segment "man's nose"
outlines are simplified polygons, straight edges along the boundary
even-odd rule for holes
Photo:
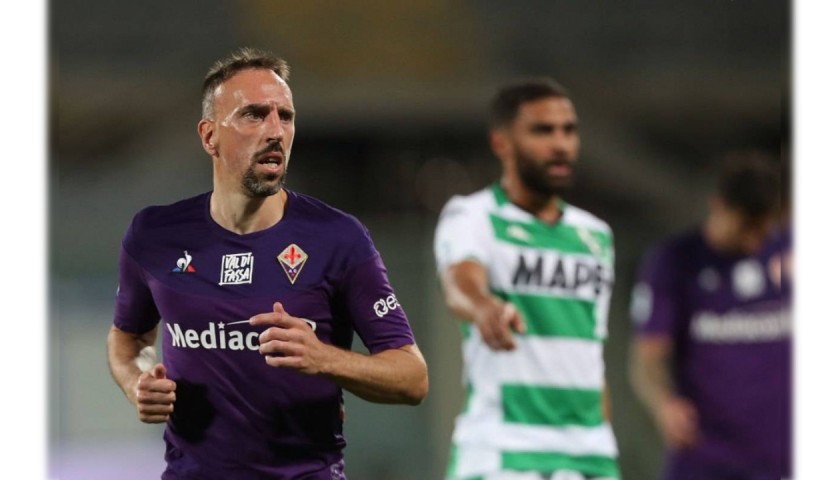
[[[561,151],[565,153],[569,153],[571,151],[574,141],[572,136],[564,132],[560,131],[555,133],[554,138],[554,147],[557,151]]]
[[[282,126],[282,122],[279,113],[276,109],[273,109],[266,118],[264,124],[265,134],[268,141],[277,140],[282,140],[284,133]]]

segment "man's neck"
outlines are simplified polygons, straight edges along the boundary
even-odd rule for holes
[[[283,217],[288,196],[285,190],[281,190],[277,194],[267,197],[252,198],[241,192],[225,192],[219,189],[214,189],[210,201],[210,214],[213,220],[222,227],[237,234],[247,234],[267,229],[279,222]]]
[[[721,254],[728,255],[741,255],[754,253],[745,248],[728,230],[726,225],[722,221],[714,215],[710,214],[704,223],[702,229],[703,235],[708,245],[714,250]]]
[[[532,191],[527,188],[517,179],[509,177],[503,177],[500,184],[511,202],[518,207],[530,213],[543,222],[549,224],[554,224],[559,221],[563,213],[560,207],[562,198],[558,195],[548,195]]]

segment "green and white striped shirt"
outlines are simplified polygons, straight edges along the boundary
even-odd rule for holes
[[[575,471],[587,478],[618,478],[617,447],[611,427],[602,416],[602,399],[604,384],[603,342],[607,335],[608,308],[614,279],[614,255],[612,231],[604,221],[574,206],[564,204],[562,219],[555,225],[547,225],[509,201],[498,183],[470,195],[452,197],[443,209],[436,230],[434,247],[439,272],[460,261],[475,260],[487,268],[491,290],[500,298],[513,304],[524,318],[528,332],[516,336],[517,349],[509,352],[496,352],[486,347],[473,323],[461,323],[463,339],[464,380],[467,390],[466,405],[457,419],[453,436],[453,451],[447,475],[451,479],[485,478],[497,473]]]

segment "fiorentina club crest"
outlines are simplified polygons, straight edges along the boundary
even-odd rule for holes
[[[289,244],[277,257],[277,259],[283,268],[290,282],[294,284],[308,257],[308,256],[300,247],[295,244]]]

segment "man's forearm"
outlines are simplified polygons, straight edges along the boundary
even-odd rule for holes
[[[428,390],[428,377],[426,363],[415,344],[397,349],[388,350],[372,355],[367,355],[332,347],[331,358],[322,374],[336,382],[339,386],[368,401],[379,403],[406,404],[417,405],[423,400]]]
[[[467,293],[461,290],[457,292],[451,292],[446,303],[448,309],[455,317],[468,322],[475,322],[476,312],[485,304],[495,302],[494,298],[491,294]]]
[[[120,386],[131,403],[135,405],[136,401],[134,386],[143,369],[140,367],[148,364],[154,365],[154,359],[144,358],[154,354],[152,349],[154,344],[155,331],[140,335],[131,334],[120,330],[112,326],[107,339],[109,368],[116,383]]]
[[[673,392],[670,371],[667,364],[668,357],[664,352],[654,351],[654,347],[637,345],[632,364],[631,377],[633,386],[638,396],[649,410],[654,413],[658,411],[663,401],[673,396]]]
[[[447,307],[452,314],[461,319],[470,322],[474,321],[476,313],[482,306],[498,301],[489,290],[486,270],[480,264],[473,262],[463,262],[450,268],[442,277],[444,298]]]

